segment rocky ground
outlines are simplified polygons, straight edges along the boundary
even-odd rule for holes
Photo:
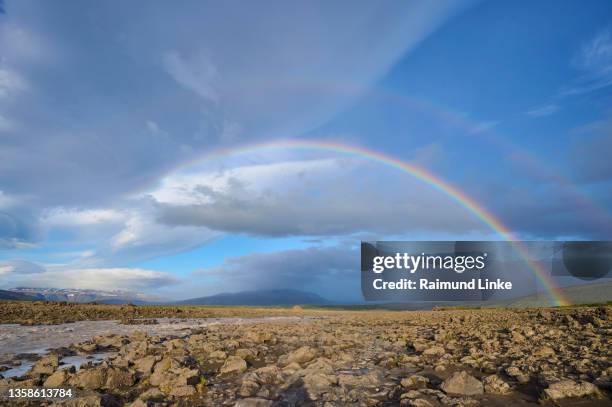
[[[600,405],[611,405],[612,373],[610,342],[612,307],[594,308],[511,310],[461,310],[405,312],[364,311],[358,312],[327,312],[312,319],[271,321],[249,324],[221,324],[191,329],[178,335],[153,336],[140,331],[125,335],[107,334],[54,351],[39,360],[22,378],[0,379],[0,388],[41,386],[75,388],[79,397],[63,401],[3,401],[9,405],[119,406],[226,406],[249,407],[284,406],[421,406]],[[62,359],[73,354],[92,354],[103,351],[114,354],[103,362],[83,364],[79,370],[62,368]]]
[[[49,324],[56,324],[87,320],[120,320],[128,324],[137,319],[140,324],[143,319],[160,318],[201,318],[252,317],[277,316],[295,315],[295,309],[283,308],[231,307],[212,307],[179,305],[175,306],[163,305],[157,306],[153,305],[147,306],[95,304],[83,304],[63,302],[2,301],[0,305],[0,323],[16,323],[24,325]],[[310,314],[317,313],[313,309]]]

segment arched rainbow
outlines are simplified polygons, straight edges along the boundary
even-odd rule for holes
[[[277,140],[277,141],[248,145],[244,147],[221,149],[205,155],[180,166],[182,168],[201,162],[224,157],[230,155],[276,149],[303,149],[320,150],[345,154],[354,155],[398,169],[409,174],[446,195],[474,215],[497,233],[505,240],[510,241],[525,262],[543,286],[553,304],[559,306],[563,306],[571,304],[564,294],[538,262],[530,259],[526,248],[503,223],[467,194],[423,168],[376,151],[353,145],[330,141],[310,140]]]
[[[564,194],[564,198],[573,201],[576,205],[584,210],[585,219],[590,219],[596,228],[605,231],[612,229],[612,214],[602,203],[597,201],[574,183],[565,177],[541,156],[533,154],[530,150],[512,141],[512,138],[502,136],[493,128],[478,131],[481,123],[460,112],[454,111],[448,107],[437,104],[382,86],[369,86],[348,82],[335,81],[331,83],[323,81],[301,78],[300,81],[286,84],[306,91],[323,95],[336,94],[354,98],[360,95],[366,95],[383,98],[391,106],[404,106],[434,117],[443,123],[451,125],[462,130],[471,136],[482,140],[499,149],[506,157],[510,157],[518,164],[520,168],[527,171],[529,175],[554,184]]]

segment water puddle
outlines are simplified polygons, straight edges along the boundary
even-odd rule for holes
[[[157,318],[157,324],[139,324],[127,325],[121,324],[117,321],[84,321],[55,325],[24,326],[16,324],[0,324],[0,358],[5,354],[32,353],[39,353],[53,348],[66,347],[71,344],[86,341],[95,336],[105,334],[129,335],[136,331],[144,331],[151,335],[165,336],[169,335],[184,336],[190,329],[217,324],[243,324],[276,321],[296,321],[304,319],[299,317],[263,317],[261,318],[193,318],[187,319],[165,318]]]
[[[116,352],[101,352],[88,355],[81,355],[69,356],[61,358],[59,369],[68,369],[73,367],[78,371],[82,365],[90,362],[94,364],[97,364],[110,357],[116,355]],[[10,369],[0,372],[1,375],[6,378],[19,377],[25,375],[30,368],[34,365],[35,362],[30,360],[23,360],[19,366],[12,367],[2,364]]]
[[[2,372],[0,372],[0,376],[1,375],[6,378],[17,377],[22,376],[32,367],[33,363],[34,362],[22,362],[21,366],[14,367]]]
[[[106,359],[116,355],[116,352],[102,352],[100,353],[95,353],[87,356],[83,356],[79,355],[65,357],[61,359],[61,363],[64,363],[58,368],[62,369],[66,369],[74,366],[76,370],[79,370],[82,365],[91,362],[96,365]]]

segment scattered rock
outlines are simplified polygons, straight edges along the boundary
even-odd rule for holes
[[[116,405],[112,397],[108,395],[99,395],[88,395],[74,398],[70,398],[63,401],[59,404],[63,407],[103,407]]]
[[[503,380],[500,376],[496,375],[492,375],[484,378],[483,380],[484,390],[486,393],[497,394],[508,394],[511,390],[510,385]]]
[[[245,398],[247,399],[242,399],[238,400],[234,406],[235,407],[271,407],[273,404],[273,402],[269,400],[258,398]]]
[[[127,369],[123,368],[111,368],[106,371],[106,380],[105,387],[110,390],[119,389],[125,389],[131,387],[135,382],[135,376],[133,372]]]
[[[46,379],[43,385],[45,387],[53,388],[57,388],[61,387],[67,382],[68,378],[68,371],[65,369],[61,369],[56,371]]]
[[[508,376],[512,377],[520,383],[526,383],[530,381],[529,375],[525,374],[522,370],[515,366],[512,366],[505,369]]]
[[[154,355],[149,355],[134,361],[134,367],[138,372],[146,374],[150,374],[152,371],[157,359]]]
[[[247,370],[247,364],[245,360],[238,356],[229,356],[225,361],[222,367],[220,368],[219,373],[222,375],[229,375],[234,374],[241,373]]]
[[[554,356],[556,352],[551,347],[547,346],[541,346],[534,354],[540,357],[549,357]]]
[[[446,352],[444,348],[440,346],[433,346],[423,351],[423,355],[428,356],[439,356],[445,354]]]
[[[256,359],[257,355],[255,351],[251,349],[247,349],[241,348],[242,349],[238,349],[235,351],[235,355],[238,356],[247,361],[252,361]]]
[[[472,395],[484,394],[484,390],[483,383],[465,371],[461,371],[454,373],[441,384],[441,388],[446,394],[463,395],[469,396]]]
[[[106,370],[101,367],[93,367],[95,368],[83,369],[79,370],[79,371],[74,378],[73,384],[78,387],[83,389],[90,390],[95,390],[102,389],[106,382]]]
[[[360,406],[471,406],[500,399],[511,405],[519,400],[536,403],[534,393],[540,394],[544,404],[564,399],[602,397],[609,402],[612,385],[607,336],[612,331],[610,307],[592,308],[585,307],[576,309],[524,310],[501,310],[497,309],[418,311],[407,313],[318,311],[302,320],[245,321],[239,324],[222,322],[177,330],[171,334],[155,335],[156,327],[149,327],[150,335],[142,331],[127,335],[105,334],[73,346],[52,350],[53,355],[9,355],[0,357],[0,366],[12,367],[32,362],[32,367],[25,377],[0,379],[0,390],[9,387],[73,387],[79,390],[78,396],[55,405],[160,407],[198,405],[223,406],[262,406],[309,405],[321,407]],[[110,349],[114,354],[100,363],[91,358],[77,371],[63,368],[62,357]],[[216,313],[237,312],[242,316],[258,316],[294,310],[216,309],[207,309],[207,317]],[[127,307],[123,310],[134,320],[162,317],[148,313],[151,307]],[[177,308],[187,317],[203,311],[198,307]],[[0,321],[7,316],[4,304],[0,309]],[[527,383],[534,392],[524,393],[522,383]],[[34,323],[40,318],[34,314],[25,316]],[[301,310],[299,315],[307,315],[311,310]]]
[[[417,407],[434,407],[434,404],[426,399],[420,398],[416,398],[418,399],[405,399],[401,400],[400,405],[402,407],[406,406]]]
[[[218,350],[210,353],[209,357],[210,359],[219,360],[224,360],[227,358],[227,354],[225,352]]]
[[[184,386],[180,386],[172,387],[169,393],[169,395],[177,397],[182,397],[191,396],[195,394],[196,390],[194,386],[186,385],[182,385]]]
[[[338,383],[337,376],[318,373],[307,374],[303,379],[304,387],[307,393],[310,400],[316,400],[320,398],[325,393],[329,392],[330,387]]]
[[[302,364],[310,361],[314,359],[317,354],[316,350],[308,346],[303,346],[298,349],[290,353],[287,357],[286,364],[295,363]]]
[[[423,376],[417,375],[413,375],[408,377],[401,380],[401,386],[408,389],[426,389],[429,383],[429,379]]]
[[[59,365],[59,357],[55,354],[50,354],[40,359],[40,360],[35,363],[30,372],[30,376],[47,375],[51,375]]]
[[[545,397],[552,400],[557,400],[565,398],[574,397],[595,396],[599,396],[600,392],[594,384],[587,382],[577,382],[570,380],[565,380],[551,384],[548,388],[544,390]]]

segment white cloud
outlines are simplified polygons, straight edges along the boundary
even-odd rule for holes
[[[583,46],[576,62],[578,66],[585,70],[593,71],[601,76],[605,75],[612,74],[612,34],[610,30],[606,29],[597,34],[592,40]]]
[[[417,0],[409,2],[355,3],[348,10],[345,4],[324,1],[306,4],[290,4],[276,0],[251,9],[237,3],[217,6],[189,0],[180,8],[164,1],[149,5],[145,13],[137,3],[126,4],[119,19],[114,4],[100,2],[92,9],[50,4],[32,6],[27,2],[14,2],[0,24],[0,127],[11,139],[0,151],[0,186],[11,194],[34,196],[36,201],[18,214],[0,215],[0,245],[13,247],[28,242],[21,214],[26,211],[29,219],[39,219],[42,212],[54,208],[114,208],[117,201],[156,182],[166,170],[222,144],[239,143],[280,133],[285,137],[295,137],[322,123],[353,102],[393,66],[395,62],[470,2]],[[58,214],[48,222],[65,222],[92,229],[104,222],[91,221],[87,214]],[[66,25],[66,21],[86,21],[95,14],[96,24]],[[3,109],[10,97],[10,109]]]
[[[482,225],[447,198],[409,175],[360,159],[338,159],[306,160],[295,157],[293,161],[246,165],[224,170],[185,168],[182,172],[166,177],[158,190],[153,192],[158,220],[168,225],[181,226],[200,226],[223,232],[248,234],[262,236],[306,236],[351,234],[366,230],[391,233],[396,233],[426,229],[431,231],[440,229],[460,231],[481,230]],[[249,157],[241,157],[248,162]]]
[[[23,91],[28,88],[25,79],[20,75],[12,70],[5,68],[0,67],[0,100],[8,98],[13,96],[19,92]]]
[[[477,123],[473,125],[469,131],[471,134],[475,134],[484,133],[491,130],[499,125],[501,123],[498,121],[485,121],[483,122]]]
[[[129,213],[125,222],[117,227],[109,234],[90,242],[90,248],[83,253],[75,253],[78,255],[69,265],[74,268],[90,268],[116,266],[120,266],[136,262],[187,251],[204,245],[221,236],[220,233],[198,225],[166,225],[157,222],[155,212],[144,202],[141,207]]]
[[[167,53],[164,59],[164,63],[168,72],[177,83],[194,92],[207,101],[216,102],[218,97],[214,87],[214,82],[217,72],[215,67],[207,56],[201,52],[197,53],[187,60],[175,51]]]
[[[169,249],[181,251],[189,248],[193,248],[210,241],[219,236],[219,234],[196,226],[184,226],[168,227],[165,225],[157,223],[154,218],[139,215],[135,215],[126,222],[125,227],[111,239],[110,246],[113,252],[121,252],[141,250],[147,250],[154,254],[156,249],[161,250],[156,254],[162,254]]]
[[[568,96],[581,94],[595,91],[612,85],[612,31],[609,29],[604,29],[597,34],[594,38],[584,44],[576,55],[573,60],[573,65],[583,74],[577,79],[575,84],[562,90],[561,96]]]
[[[0,186],[14,196],[32,196],[34,200],[0,212],[0,247],[18,248],[37,242],[43,234],[37,228],[41,219],[46,227],[76,229],[74,247],[64,247],[61,251],[92,250],[96,253],[79,260],[109,266],[197,247],[220,235],[204,225],[159,225],[157,208],[145,202],[126,202],[124,197],[153,185],[165,171],[194,156],[218,146],[281,133],[285,137],[294,137],[319,125],[350,104],[391,68],[394,63],[462,8],[468,2],[419,0],[404,2],[343,4],[323,1],[313,4],[266,3],[252,9],[236,4],[213,6],[195,1],[178,8],[167,2],[152,3],[145,13],[135,2],[122,7],[122,18],[117,18],[116,6],[100,1],[92,10],[66,5],[13,2],[0,27],[0,103],[11,107],[0,111],[2,129],[12,141],[0,149]],[[224,189],[217,191],[212,177],[204,182],[213,191],[230,196],[242,189],[228,181],[238,179],[259,196],[266,197],[266,189],[280,191],[281,178],[270,175],[273,169],[302,182],[298,166],[280,166],[225,173]],[[159,200],[171,203],[196,203],[195,180],[184,180],[184,186],[177,179]],[[95,14],[96,24],[66,25],[66,21],[85,21]],[[295,192],[285,189],[284,202]],[[313,175],[314,167],[301,170]]]
[[[149,120],[145,122],[145,124],[147,128],[152,134],[156,134],[160,132],[159,126],[156,122]]]
[[[284,136],[302,133],[322,123],[355,100],[371,84],[387,72],[395,61],[413,48],[447,19],[470,2],[432,1],[415,0],[410,2],[352,3],[349,11],[342,3],[318,2],[307,4],[290,4],[274,1],[252,10],[230,5],[182,16],[180,28],[156,28],[164,67],[176,83],[200,96],[203,101],[214,103],[218,124],[228,120],[246,129],[251,136]],[[166,37],[181,37],[183,25],[197,27],[175,44]],[[141,27],[144,33],[153,26],[147,21]]]
[[[341,166],[347,162],[346,160],[330,159],[311,159],[244,165],[218,170],[214,170],[204,167],[192,167],[185,171],[172,174],[163,178],[159,183],[159,187],[149,194],[158,202],[166,204],[188,205],[193,204],[203,204],[211,202],[211,194],[224,192],[239,187],[235,183],[263,190],[302,181],[306,175],[314,177],[342,170]]]
[[[14,196],[9,195],[0,190],[0,209],[5,209],[14,206],[19,202],[17,198]]]
[[[9,119],[5,116],[1,114],[0,115],[0,133],[5,132],[11,130],[15,128],[15,123],[13,123],[13,121]]]
[[[535,108],[526,112],[528,116],[536,118],[541,117],[548,116],[553,114],[560,110],[560,106],[553,104],[549,104],[551,105],[547,105]]]
[[[118,210],[110,209],[87,209],[65,208],[55,208],[46,212],[43,216],[43,222],[49,226],[64,227],[79,227],[122,222],[126,219],[126,215]]]
[[[37,62],[44,58],[50,57],[47,46],[40,36],[29,28],[9,21],[0,25],[0,49],[2,57],[10,62]]]
[[[77,251],[72,251],[56,252],[51,255],[55,258],[83,259],[84,258],[92,257],[96,253],[92,250],[75,250]]]

